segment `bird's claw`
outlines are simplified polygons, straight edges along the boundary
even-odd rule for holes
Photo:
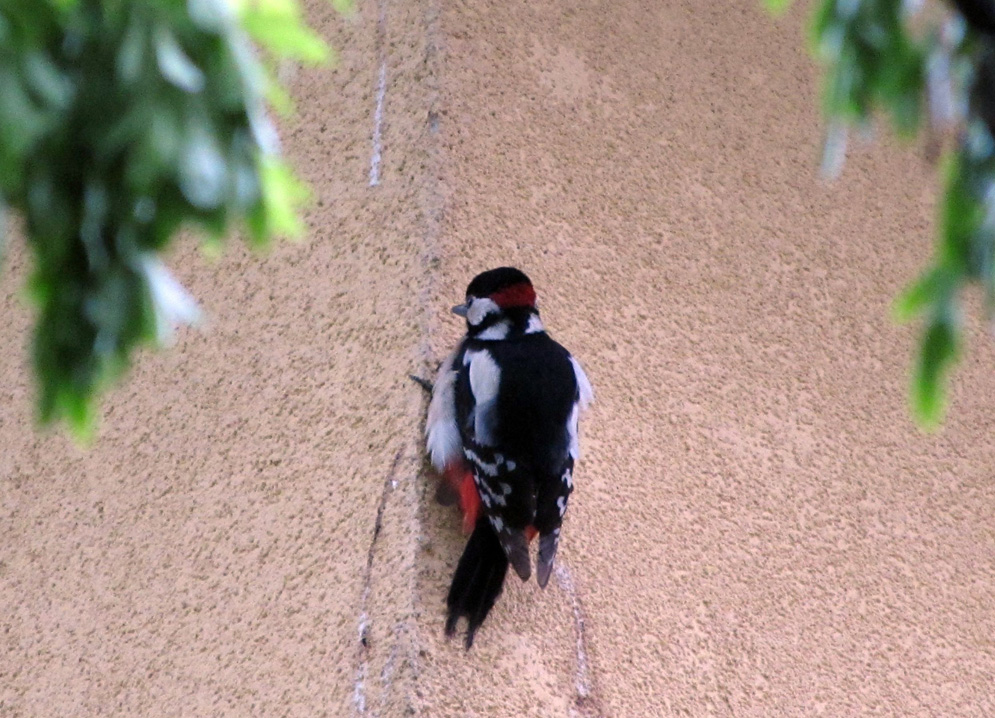
[[[431,394],[433,390],[433,384],[429,381],[413,374],[409,374],[409,378],[424,389],[427,393]]]

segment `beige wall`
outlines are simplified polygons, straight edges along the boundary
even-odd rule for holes
[[[15,247],[1,283],[0,400],[0,716],[352,715],[462,715],[985,716],[993,707],[995,473],[992,450],[995,350],[972,320],[970,354],[956,376],[950,421],[939,436],[921,436],[908,420],[903,398],[914,331],[888,322],[889,299],[919,270],[930,248],[934,172],[917,150],[883,143],[857,147],[837,185],[819,183],[816,73],[802,51],[802,11],[775,23],[752,2],[623,1],[579,9],[577,3],[401,2],[360,2],[355,18],[341,21],[322,2],[311,3],[311,19],[342,52],[335,72],[300,72],[292,80],[300,115],[285,128],[287,149],[317,193],[309,240],[254,257],[236,245],[213,265],[186,243],[169,260],[211,316],[206,332],[184,332],[174,350],[142,356],[127,382],[109,396],[97,446],[82,452],[60,435],[33,433],[26,351],[29,316],[15,294],[25,274],[23,251]],[[461,330],[447,311],[475,272],[509,262],[524,268],[536,282],[546,325],[584,363],[597,389],[561,550],[563,572],[545,592],[512,579],[469,655],[442,639],[443,598],[462,543],[454,514],[433,504],[419,444],[424,397],[405,375],[433,367]],[[381,50],[386,61],[380,186],[368,186]]]

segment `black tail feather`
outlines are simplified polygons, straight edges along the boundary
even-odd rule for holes
[[[448,613],[445,629],[446,636],[454,636],[459,617],[467,617],[468,627],[465,643],[467,650],[472,646],[475,633],[494,605],[502,590],[509,563],[497,535],[487,519],[481,516],[469,539],[457,566],[447,599]]]

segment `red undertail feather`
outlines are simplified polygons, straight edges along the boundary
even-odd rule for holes
[[[481,513],[481,500],[473,478],[471,468],[464,462],[460,461],[449,464],[444,471],[444,479],[457,494],[460,508],[463,515],[462,527],[464,534],[470,534],[473,530]]]
[[[470,534],[473,530],[481,511],[481,500],[472,475],[469,471],[464,476],[460,488],[460,506],[463,513],[463,518],[462,527],[464,534]]]

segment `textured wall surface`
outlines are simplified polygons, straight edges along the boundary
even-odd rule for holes
[[[15,243],[0,288],[0,585],[0,716],[650,716],[987,716],[995,713],[995,453],[995,347],[976,319],[969,319],[972,347],[954,382],[951,415],[942,434],[924,437],[910,424],[903,401],[914,331],[888,322],[889,301],[927,258],[934,209],[933,168],[914,147],[856,146],[839,183],[818,181],[817,75],[803,51],[803,11],[774,22],[753,1],[620,0],[606,4],[362,0],[350,20],[313,1],[310,18],[342,53],[337,69],[289,75],[300,113],[284,127],[287,149],[316,191],[308,240],[254,256],[235,244],[213,264],[187,240],[168,260],[211,317],[205,332],[182,332],[176,348],[144,356],[106,404],[98,443],[87,451],[31,427],[32,389],[25,356],[31,314],[17,297],[27,264]],[[435,505],[419,447],[424,395],[405,375],[430,373],[462,329],[448,311],[474,273],[512,263],[533,276],[547,328],[584,362],[598,396],[583,426],[584,451],[561,547],[561,568],[547,590],[512,579],[469,654],[442,638],[443,599],[462,544],[453,512]]]

